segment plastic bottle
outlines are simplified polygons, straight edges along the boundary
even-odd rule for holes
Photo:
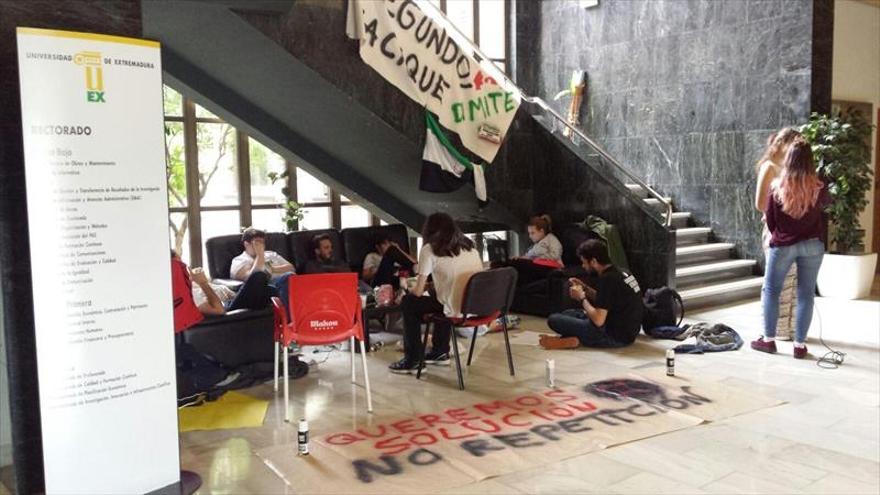
[[[298,454],[304,456],[309,454],[309,428],[308,423],[306,419],[300,419],[298,425]]]
[[[667,376],[675,376],[675,369],[674,371],[675,363],[675,353],[674,349],[668,349],[666,352],[666,372]]]

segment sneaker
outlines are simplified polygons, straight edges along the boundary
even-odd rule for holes
[[[559,349],[568,349],[580,347],[580,340],[576,337],[565,337],[543,336],[540,340],[540,344],[543,348],[548,350]]]
[[[751,348],[758,351],[773,354],[777,352],[775,341],[765,341],[762,336],[757,339],[751,342]]]
[[[800,347],[795,346],[793,351],[793,355],[795,359],[803,359],[807,357],[808,353],[808,351],[806,346]]]
[[[450,364],[450,358],[448,352],[437,352],[431,351],[426,354],[425,359],[425,363],[430,364],[436,365],[447,366]]]
[[[419,366],[418,362],[414,360],[411,361],[406,358],[402,359],[389,365],[389,369],[392,373],[403,374],[411,374],[418,370]]]

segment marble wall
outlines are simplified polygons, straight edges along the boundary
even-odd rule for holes
[[[806,121],[812,109],[821,110],[830,102],[830,30],[833,25],[833,6],[829,0],[601,0],[596,8],[581,8],[576,1],[516,1],[514,21],[516,50],[515,73],[520,87],[549,101],[559,91],[567,87],[573,69],[588,71],[588,95],[581,111],[582,128],[601,143],[625,165],[663,193],[672,197],[677,210],[691,211],[697,224],[711,226],[719,239],[737,243],[741,256],[762,259],[759,216],[752,205],[755,179],[754,162],[759,158],[767,137],[773,130]],[[555,103],[560,112],[566,111],[567,99]]]

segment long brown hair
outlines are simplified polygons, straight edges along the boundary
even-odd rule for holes
[[[785,156],[782,174],[773,182],[773,194],[775,199],[781,203],[783,212],[796,219],[803,217],[816,203],[823,183],[818,179],[810,145],[804,139],[800,138],[793,142]]]
[[[543,231],[545,235],[551,233],[552,229],[552,221],[549,215],[544,214],[542,215],[533,216],[529,221],[528,225],[534,227],[539,230]]]
[[[445,213],[438,212],[430,215],[426,220],[422,230],[422,236],[425,243],[430,245],[435,256],[458,256],[462,250],[469,251],[474,249],[474,243],[463,234],[451,216]]]
[[[756,163],[755,168],[758,172],[762,164],[767,161],[773,161],[770,159],[784,149],[797,139],[801,138],[801,134],[796,130],[790,127],[786,127],[770,135],[767,140],[765,151]]]

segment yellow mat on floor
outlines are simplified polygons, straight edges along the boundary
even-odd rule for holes
[[[179,409],[179,428],[181,432],[200,430],[235,429],[239,428],[258,427],[262,425],[268,407],[269,401],[257,399],[241,393],[229,391],[214,402],[208,402],[200,406]]]

